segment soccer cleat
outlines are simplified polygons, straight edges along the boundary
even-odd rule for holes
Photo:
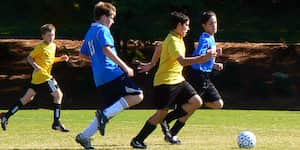
[[[93,148],[91,144],[91,140],[92,139],[83,137],[82,133],[81,133],[77,135],[75,139],[75,141],[85,148],[86,149],[94,149],[94,146]]]
[[[105,134],[105,128],[108,121],[108,119],[101,110],[97,110],[96,115],[96,117],[98,121],[98,129],[101,135],[104,136]]]
[[[8,119],[5,117],[5,113],[1,113],[0,115],[1,121],[1,126],[4,131],[6,130],[6,127],[8,123]]]
[[[170,132],[169,129],[170,128],[169,125],[166,120],[162,120],[164,121],[159,125],[161,125],[162,131],[164,135],[168,134]]]
[[[61,131],[64,132],[68,132],[71,130],[67,128],[59,121],[58,122],[54,122],[52,125],[52,129],[55,130]]]
[[[144,143],[139,141],[134,138],[133,138],[130,144],[133,148],[142,149],[147,149],[147,145]]]
[[[165,137],[165,141],[171,144],[173,144],[180,145],[181,143],[181,142],[178,138],[177,136],[173,136],[170,134],[166,134]]]

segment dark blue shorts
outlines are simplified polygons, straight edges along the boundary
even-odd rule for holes
[[[212,102],[217,101],[221,99],[221,97],[218,91],[212,82],[211,83],[210,77],[210,73],[206,73],[201,71],[196,71],[198,70],[191,69],[189,79],[187,80],[189,80],[191,84],[195,89],[203,100],[205,102]]]
[[[100,109],[103,110],[108,107],[115,103],[117,101],[122,97],[129,95],[138,95],[143,93],[143,92],[140,87],[135,84],[134,83],[131,79],[127,77],[128,76],[124,74],[119,77],[105,84],[98,87],[97,88],[97,93],[99,94],[100,102]]]

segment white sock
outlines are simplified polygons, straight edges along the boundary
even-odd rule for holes
[[[91,124],[90,124],[88,128],[85,129],[82,133],[83,137],[88,138],[89,138],[95,134],[98,130],[98,121],[96,117]]]
[[[108,118],[110,118],[114,116],[119,113],[125,109],[129,107],[129,106],[126,100],[124,99],[126,98],[121,97],[119,100],[109,107],[107,108],[103,111],[104,115]]]

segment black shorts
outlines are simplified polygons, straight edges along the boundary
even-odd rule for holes
[[[122,97],[129,95],[138,95],[143,93],[143,92],[140,87],[135,84],[134,83],[131,79],[127,77],[128,76],[124,74],[119,77],[105,84],[98,87],[97,88],[97,92],[99,96],[101,101],[99,105],[100,105],[100,109],[103,110],[108,107],[114,103]]]
[[[59,86],[57,82],[54,78],[51,79],[43,83],[39,84],[34,84],[30,83],[29,88],[33,89],[36,93],[41,94],[39,93],[43,94],[48,93],[46,94],[50,93],[50,94],[57,91],[59,88]]]
[[[221,99],[221,97],[218,91],[212,82],[211,83],[210,77],[210,73],[208,73],[191,69],[189,77],[189,79],[188,79],[193,87],[194,87],[205,103],[206,102],[212,102],[217,101]]]
[[[197,93],[194,89],[188,82],[185,81],[181,82],[181,83],[173,85],[165,85],[165,84],[157,86],[154,87],[155,97],[154,95],[155,100],[155,104],[157,109],[163,109],[170,108],[175,105],[181,105],[188,102],[189,99],[193,96],[197,94]]]

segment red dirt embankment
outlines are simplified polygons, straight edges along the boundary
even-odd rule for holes
[[[299,92],[300,88],[300,58],[300,45],[296,44],[274,43],[235,43],[219,42],[218,47],[223,47],[223,55],[217,60],[224,63],[225,68],[223,71],[214,73],[214,82],[222,95],[225,102],[225,108],[279,109],[300,109],[300,96]],[[89,108],[99,101],[96,97],[90,67],[86,64],[82,63],[78,58],[78,54],[82,41],[66,40],[56,40],[57,46],[57,55],[68,54],[71,58],[68,63],[64,63],[56,64],[53,70],[53,74],[58,81],[64,93],[64,105],[69,108],[80,107]],[[34,46],[40,42],[40,40],[0,39],[0,107],[6,107],[12,104],[23,95],[26,89],[26,86],[30,81],[32,69],[27,63],[25,59]],[[155,69],[148,75],[137,74],[135,79],[143,88],[145,92],[145,101],[137,107],[142,108],[152,107],[151,99],[153,94],[152,87],[152,80]],[[145,54],[146,59],[151,59],[153,47],[144,45],[141,47],[140,51]],[[38,102],[43,104],[48,103],[42,100]]]

